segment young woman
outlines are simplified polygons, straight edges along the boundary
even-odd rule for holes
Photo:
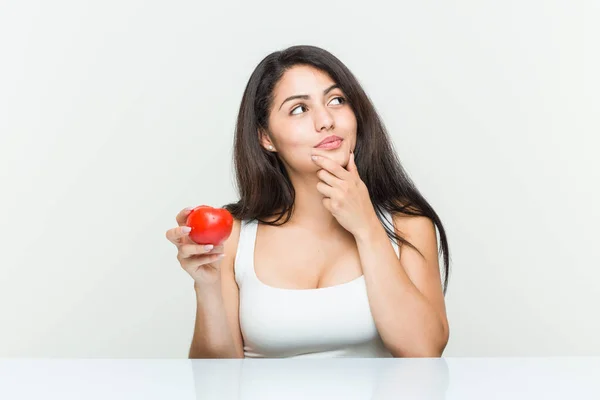
[[[403,169],[378,114],[357,80],[344,64],[329,52],[315,46],[295,46],[269,55],[261,61],[252,74],[243,94],[235,130],[234,158],[240,200],[225,206],[235,218],[231,236],[221,245],[211,249],[191,242],[184,222],[190,209],[181,211],[176,217],[179,227],[168,230],[166,237],[177,246],[179,263],[193,277],[197,300],[195,331],[189,354],[189,358],[244,357],[440,357],[447,343],[449,334],[444,297],[448,283],[449,253],[445,231],[437,214],[415,187]],[[436,226],[439,232],[444,260],[444,280],[440,275]]]

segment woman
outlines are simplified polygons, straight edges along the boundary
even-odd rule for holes
[[[382,122],[357,80],[343,63],[327,51],[313,46],[294,46],[271,54],[261,61],[249,79],[241,102],[235,135],[235,169],[241,200],[224,206],[234,217],[234,227],[231,235],[222,245],[207,249],[190,241],[185,221],[190,209],[181,211],[176,217],[179,227],[168,230],[167,237],[178,247],[178,261],[193,278],[198,303],[195,329],[189,358],[242,357],[440,357],[447,343],[449,334],[444,298],[448,280],[449,256],[445,231],[436,213],[414,186],[399,162]],[[442,286],[438,260],[436,225],[439,231],[444,259],[444,278]]]

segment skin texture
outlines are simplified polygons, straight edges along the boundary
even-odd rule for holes
[[[360,276],[362,272],[353,235],[340,224],[323,202],[324,196],[316,187],[322,183],[319,174],[328,173],[311,158],[314,154],[324,156],[341,168],[349,163],[350,155],[356,144],[356,118],[341,89],[335,88],[325,94],[323,92],[336,83],[325,73],[308,66],[296,66],[287,71],[274,89],[274,99],[269,118],[269,133],[260,131],[261,143],[265,150],[276,152],[286,168],[296,192],[295,209],[291,219],[283,227],[259,226],[255,251],[256,273],[260,280],[271,286],[292,289],[304,289],[331,286],[349,281]],[[336,135],[344,139],[341,146],[334,150],[314,149],[321,140],[330,135]],[[295,99],[283,103],[289,96],[308,95],[311,99]]]
[[[376,214],[353,158],[357,132],[356,118],[341,89],[335,88],[324,94],[335,83],[326,73],[309,66],[296,66],[287,70],[274,89],[274,100],[270,110],[268,131],[258,130],[258,140],[266,151],[275,152],[286,168],[296,193],[294,209],[291,219],[282,227],[259,224],[255,246],[254,261],[256,276],[265,284],[273,287],[299,290],[329,287],[345,283],[364,275],[371,309],[375,323],[385,345],[395,357],[439,357],[448,342],[449,331],[439,269],[435,226],[429,218],[393,215],[395,231],[417,247],[424,256],[407,246],[402,246],[399,259]],[[235,219],[232,235],[224,244],[224,258],[219,265],[220,275],[217,285],[196,285],[198,304],[196,327],[189,357],[243,357],[243,343],[239,323],[239,291],[234,276],[234,263],[241,221]],[[318,143],[330,134],[344,138],[341,147],[335,150],[315,149]],[[294,99],[283,103],[289,96],[308,95],[309,99]],[[222,302],[214,300],[222,296]]]
[[[310,159],[313,154],[326,156],[340,166],[347,166],[350,159],[350,151],[355,148],[357,128],[356,118],[341,89],[337,88],[324,95],[323,91],[336,83],[329,76],[317,69],[306,66],[296,66],[287,71],[274,89],[274,100],[269,118],[269,132],[259,131],[261,143],[266,150],[277,152],[287,170],[296,192],[296,200],[294,214],[289,222],[323,234],[339,234],[343,229],[335,218],[322,202],[323,195],[317,189],[317,184],[320,180],[316,173],[322,168]],[[337,135],[344,139],[340,148],[334,150],[314,149],[321,140],[330,135]],[[311,99],[295,99],[282,104],[289,96],[308,94]]]
[[[282,227],[258,226],[255,259],[256,274],[262,282],[271,286],[290,289],[307,289],[333,286],[346,283],[364,274],[373,315],[384,342],[394,356],[440,356],[449,339],[449,329],[440,278],[435,227],[432,221],[424,217],[393,215],[395,231],[415,245],[424,256],[405,245],[398,259],[378,219],[352,155],[356,143],[356,118],[350,106],[336,97],[345,95],[338,87],[324,95],[323,91],[335,83],[326,73],[308,66],[297,66],[288,70],[275,89],[274,102],[269,119],[269,132],[260,132],[261,143],[265,149],[277,152],[285,166],[296,191],[295,211],[289,223]],[[335,150],[314,149],[315,145],[331,134],[343,137],[342,146]],[[307,94],[311,99],[297,99],[282,103],[285,99],[298,94]],[[398,314],[399,309],[412,311]]]

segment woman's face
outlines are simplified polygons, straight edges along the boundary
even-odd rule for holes
[[[261,143],[267,151],[276,151],[286,166],[297,172],[317,171],[320,167],[312,161],[311,155],[316,154],[328,157],[345,167],[349,160],[350,151],[355,148],[357,127],[355,115],[341,89],[334,86],[336,84],[327,73],[310,66],[299,65],[287,70],[274,89],[274,100],[270,110],[269,123],[270,137],[265,134],[261,134]],[[340,147],[334,149],[315,148],[322,140],[332,135],[342,138]],[[268,145],[272,145],[274,149],[270,150]]]

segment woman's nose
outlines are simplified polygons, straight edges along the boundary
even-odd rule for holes
[[[316,123],[316,127],[318,131],[325,129],[329,130],[329,129],[333,128],[334,124],[334,120],[330,113],[326,110],[324,110],[319,113],[318,114]]]

